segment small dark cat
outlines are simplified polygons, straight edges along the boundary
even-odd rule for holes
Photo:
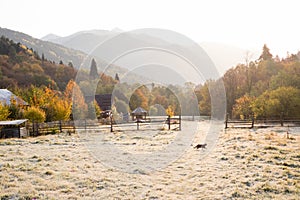
[[[202,149],[206,148],[207,144],[198,144],[193,148],[198,149],[202,148]]]

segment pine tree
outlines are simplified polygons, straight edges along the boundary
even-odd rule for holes
[[[270,52],[270,49],[266,46],[268,45],[264,44],[263,49],[263,51],[259,58],[259,60],[271,60],[273,56]]]
[[[119,82],[120,80],[118,74],[119,73],[116,73],[115,78],[115,80]]]
[[[96,79],[99,75],[98,76],[97,64],[95,60],[93,58],[91,62],[90,74],[89,74],[91,78]]]

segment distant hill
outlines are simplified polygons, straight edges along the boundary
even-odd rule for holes
[[[84,69],[89,70],[92,57],[81,51],[70,48],[68,45],[62,45],[58,43],[60,42],[55,43],[49,41],[62,41],[61,43],[65,42],[73,38],[77,38],[77,36],[82,34],[85,32],[81,32],[70,37],[60,37],[54,34],[50,34],[44,37],[43,36],[44,40],[37,39],[26,34],[4,28],[0,28],[0,36],[3,36],[12,40],[16,43],[20,43],[31,49],[37,53],[41,58],[43,54],[47,59],[56,63],[62,62],[67,65],[70,61],[77,70],[80,67]],[[104,72],[108,75],[114,77],[117,72],[121,76],[124,74],[128,74],[128,70],[116,65],[112,65]],[[107,66],[106,62],[98,56],[92,56],[96,59],[99,72],[103,71],[105,66]],[[141,81],[145,80],[145,77],[142,77],[134,73],[129,73],[128,78],[129,82]],[[85,37],[85,40],[80,41],[95,41]],[[101,31],[93,31],[100,35]],[[71,44],[76,42],[76,40],[72,40]],[[48,41],[43,41],[45,40],[50,40]]]
[[[56,44],[38,39],[32,37],[26,34],[4,28],[0,28],[0,36],[2,35],[14,41],[14,42],[23,44],[29,48],[31,48],[35,51],[41,56],[44,54],[44,56],[48,59],[57,63],[61,62],[62,61],[67,64],[67,63],[72,62],[75,68],[78,68],[86,56],[86,54],[77,50],[67,48],[61,45]]]
[[[93,31],[84,31],[73,34],[69,36],[51,39],[48,40],[62,45],[67,47],[83,51],[93,57],[97,57],[106,60],[111,60],[115,58],[112,54],[113,53],[118,56],[129,50],[140,49],[140,47],[156,47],[159,49],[165,49],[171,51],[148,51],[138,50],[131,53],[116,60],[114,64],[141,76],[145,76],[150,80],[163,83],[182,84],[188,81],[196,83],[205,81],[197,79],[196,74],[189,70],[192,66],[183,59],[188,57],[193,60],[197,60],[200,65],[201,71],[205,78],[210,79],[214,79],[220,77],[217,73],[217,71],[213,71],[213,64],[212,62],[203,49],[199,48],[196,44],[182,37],[177,38],[176,36],[171,40],[168,35],[160,35],[154,31],[149,30],[149,33],[138,30],[134,32],[125,32],[121,33],[117,31],[91,30]]]
[[[49,34],[45,36],[40,40],[49,41],[54,40],[60,38],[60,36],[53,34]]]
[[[78,32],[69,36],[56,38],[49,38],[44,37],[42,39],[66,46],[67,47],[75,49],[80,50],[86,53],[90,53],[95,48],[95,44],[100,44],[106,40],[117,35],[117,34],[121,32],[116,31],[98,30],[92,30],[88,31],[84,31]],[[244,60],[247,50],[225,44],[208,42],[204,42],[199,44],[205,51],[212,60],[218,69],[221,74],[223,74],[230,68],[240,63],[244,63]],[[165,38],[162,41],[162,37],[151,32],[145,34],[135,34],[127,35],[127,38],[123,38],[124,41],[128,41],[128,43],[123,45],[129,45],[127,44],[134,41],[139,44],[162,44],[166,46],[177,45],[184,48],[189,49],[190,44],[186,44],[185,41],[178,41],[178,38]],[[252,55],[252,60],[257,59],[258,55],[258,52],[250,52]],[[97,57],[97,51],[91,53]]]
[[[45,57],[41,57],[36,53],[21,43],[17,43],[1,35],[0,40],[0,77],[1,79],[0,84],[0,88],[7,88],[14,89],[28,87],[32,85],[39,87],[42,86],[49,86],[54,89],[57,89],[63,91],[70,80],[75,78],[77,70],[71,66],[60,64],[56,64],[49,60]]]

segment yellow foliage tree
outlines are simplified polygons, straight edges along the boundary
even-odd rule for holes
[[[29,107],[25,112],[24,110],[24,117],[28,119],[32,122],[44,122],[46,118],[46,116],[45,112],[41,109],[37,107],[31,106],[33,107]]]
[[[66,99],[70,104],[72,108],[72,115],[77,119],[83,119],[86,117],[88,109],[88,107],[86,103],[82,92],[80,88],[76,83],[75,81],[71,80],[67,85],[65,90],[64,95]]]
[[[174,117],[174,111],[173,106],[169,105],[171,106],[168,106],[167,110],[166,108],[166,114],[172,117],[173,115]]]
[[[0,102],[0,120],[7,120],[8,116],[10,115],[9,108],[8,106],[2,105]]]

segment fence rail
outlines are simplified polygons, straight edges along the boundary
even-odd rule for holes
[[[284,118],[278,119],[255,119],[253,118],[246,120],[228,119],[230,118],[226,117],[225,124],[225,129],[230,128],[252,128],[256,127],[261,128],[265,127],[284,126],[300,126],[300,119],[282,119]]]

